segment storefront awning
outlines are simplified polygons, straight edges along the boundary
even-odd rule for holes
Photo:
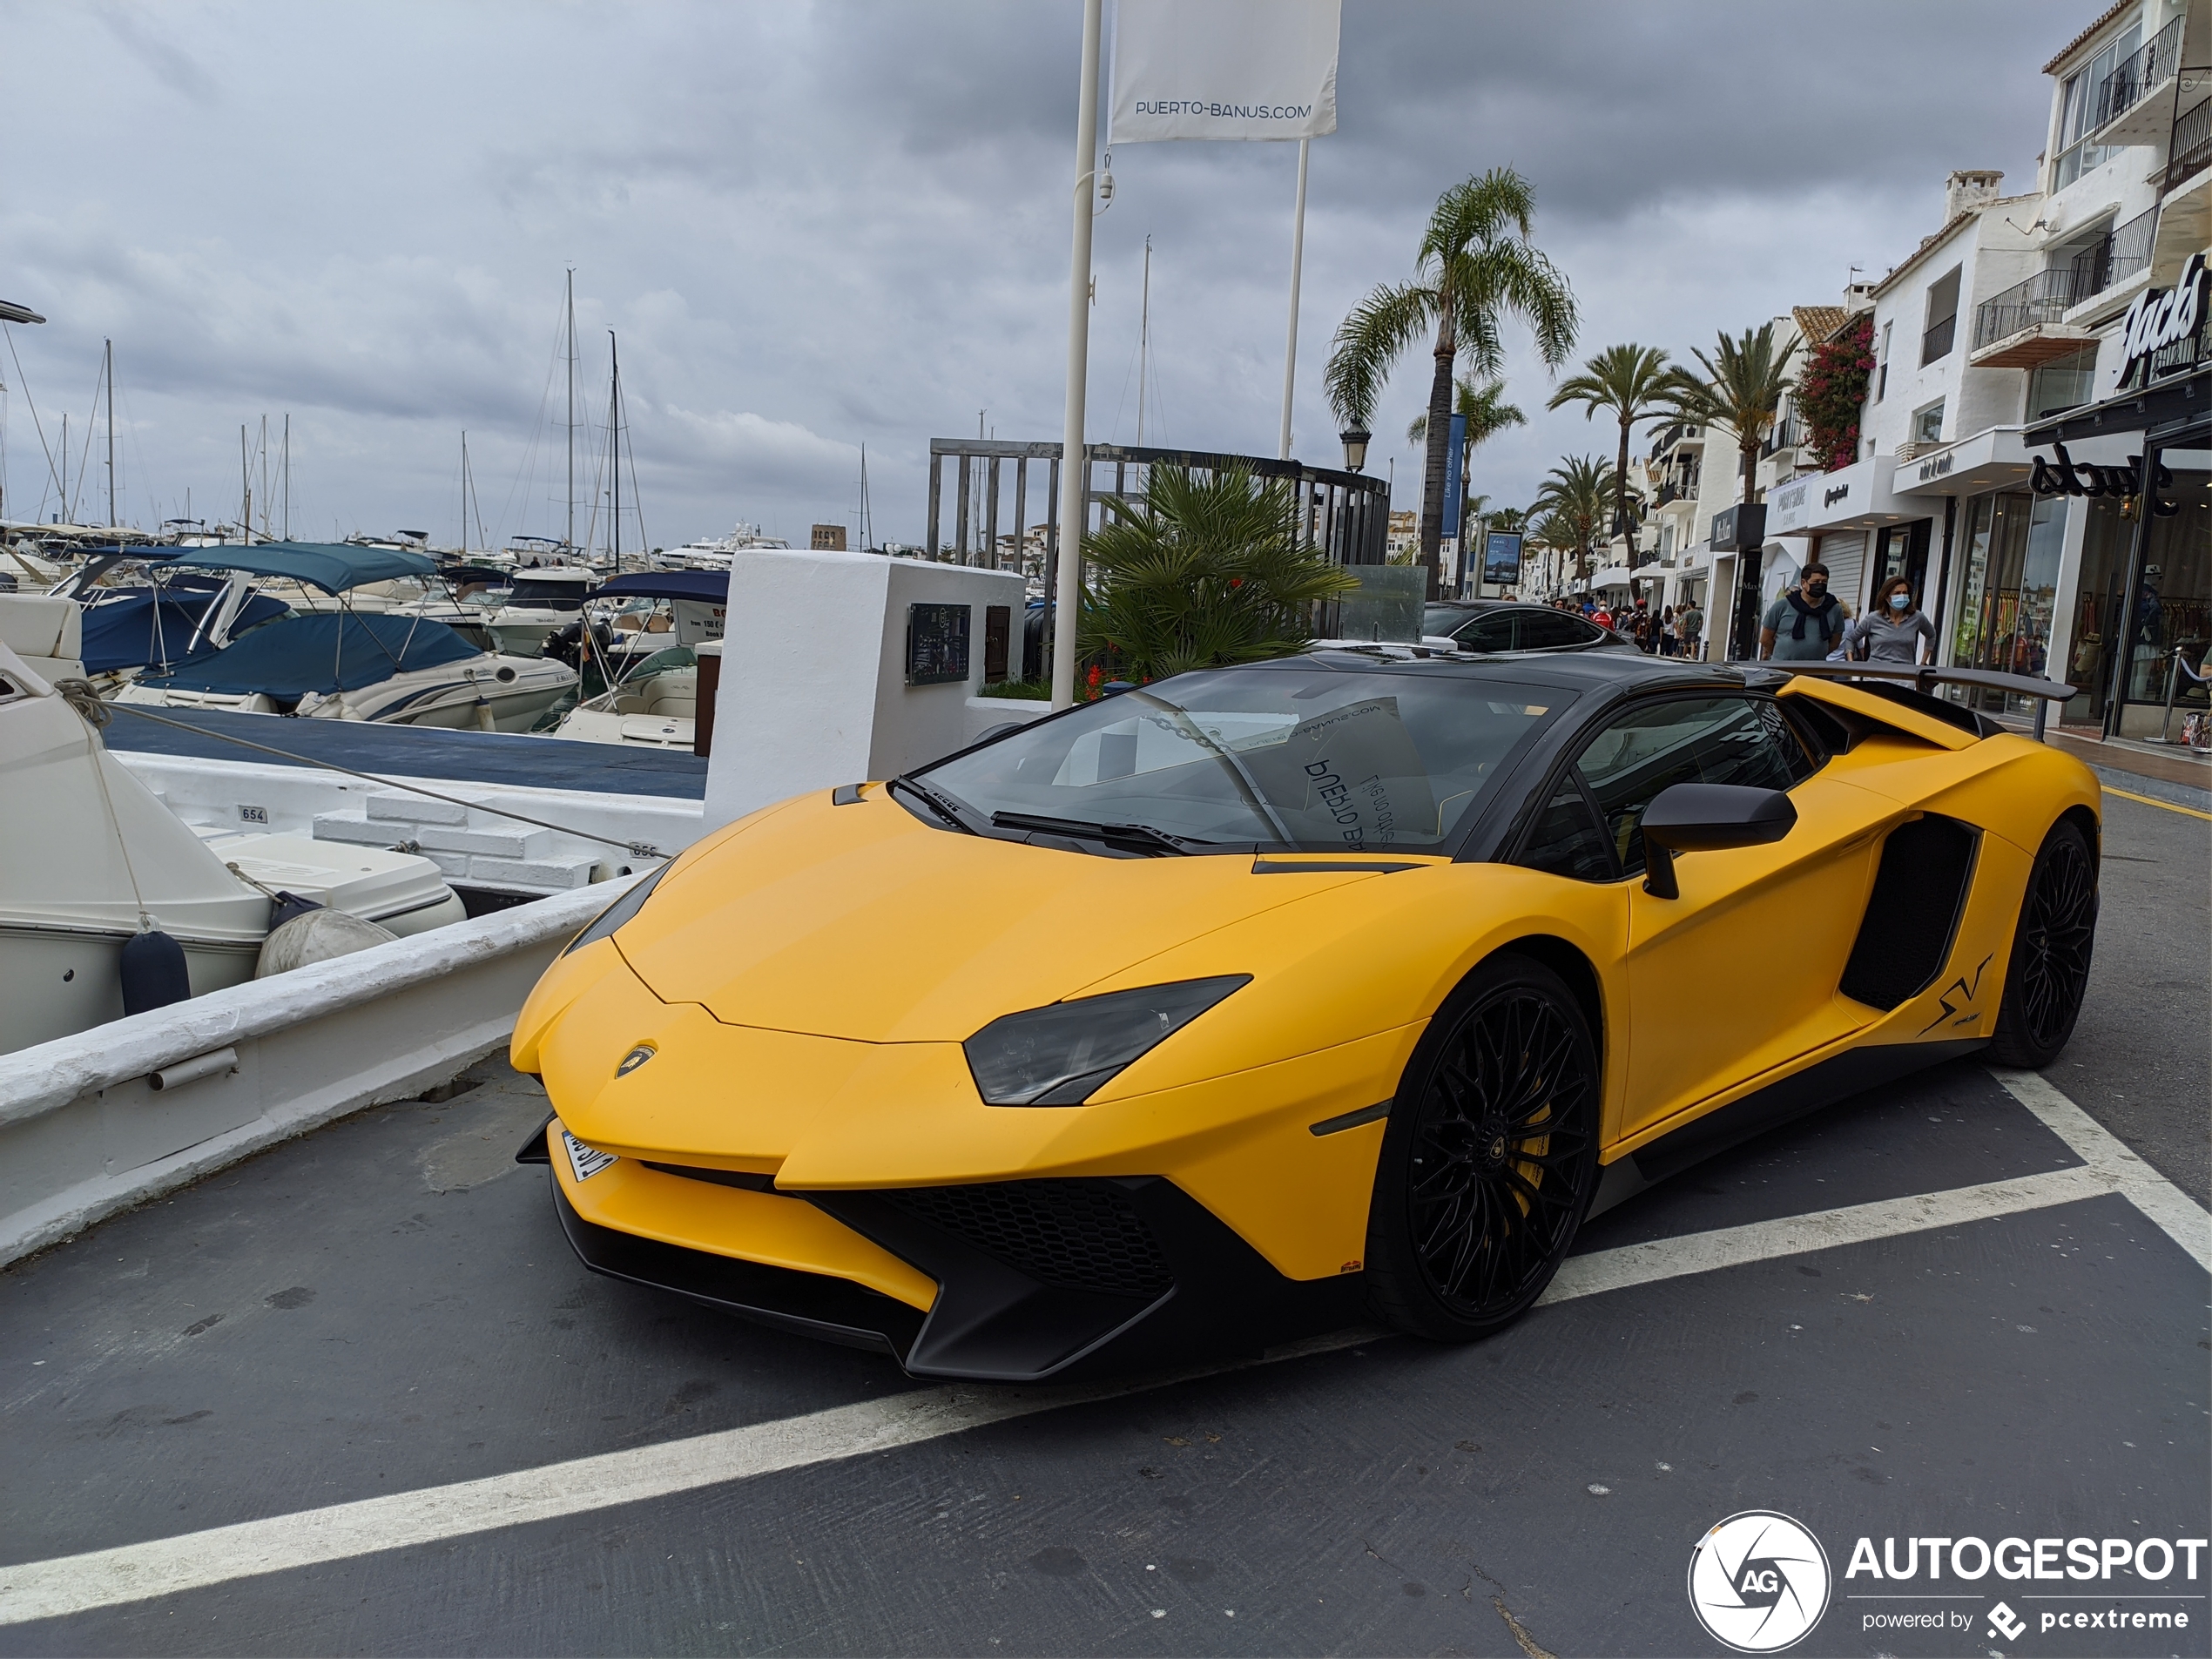
[[[1897,465],[1892,490],[1899,497],[1967,496],[2022,483],[2027,479],[2033,464],[2019,426],[1995,427],[1942,448]]]
[[[1892,492],[1892,475],[1900,469],[1894,455],[1877,455],[1832,472],[1810,475],[1768,491],[1765,533],[1770,539],[1853,529],[1867,529],[1929,515],[1926,502],[1901,499]]]
[[[2188,373],[2033,423],[2026,428],[2022,440],[2028,448],[2044,448],[2055,442],[2075,443],[2104,435],[2153,433],[2161,442],[2200,439],[2212,429],[2212,363]]]

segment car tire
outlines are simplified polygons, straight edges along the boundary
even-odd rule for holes
[[[2004,1066],[2036,1070],[2054,1061],[2070,1040],[2085,995],[2091,964],[2099,904],[2096,860],[2087,837],[2075,821],[2061,820],[2047,835],[2030,871],[2015,931],[1989,1056]]]
[[[1595,1048],[1581,1004],[1556,973],[1529,958],[1506,953],[1482,963],[1444,1002],[1409,1062],[1389,1115],[1371,1206],[1365,1271],[1370,1310],[1391,1327],[1440,1341],[1467,1342],[1503,1327],[1535,1303],[1568,1251],[1595,1187],[1602,1089]]]

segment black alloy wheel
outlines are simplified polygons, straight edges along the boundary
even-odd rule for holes
[[[1595,1046],[1579,1002],[1553,971],[1527,958],[1504,954],[1481,965],[1441,1008],[1407,1069],[1388,1122],[1370,1218],[1366,1275],[1372,1309],[1394,1327],[1442,1341],[1479,1339],[1515,1318],[1540,1297],[1569,1249],[1595,1186],[1602,1089]]]
[[[2083,1001],[2091,968],[2099,902],[2096,863],[2085,834],[2076,823],[2063,820],[2051,830],[2036,858],[2027,887],[1991,1048],[1992,1057],[2005,1065],[2033,1069],[2049,1064],[2069,1042]]]

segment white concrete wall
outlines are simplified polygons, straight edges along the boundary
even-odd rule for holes
[[[747,549],[735,557],[704,821],[716,827],[768,803],[806,791],[888,777],[964,746],[971,740],[968,704],[983,685],[984,610],[1005,604],[1018,645],[1025,591],[1019,575],[867,554]],[[967,682],[911,687],[904,682],[907,605],[915,603],[966,604],[970,609],[970,672]]]
[[[0,1056],[0,1264],[69,1236],[103,1218],[358,1109],[418,1096],[505,1042],[529,989],[560,948],[628,884],[617,882],[550,898],[118,1021],[71,1037]],[[150,1073],[230,1049],[237,1066],[158,1093],[148,1085]]]

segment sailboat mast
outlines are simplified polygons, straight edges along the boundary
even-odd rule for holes
[[[244,543],[251,546],[252,483],[246,426],[241,422],[240,434],[241,475],[241,503],[240,522]]]
[[[287,411],[284,416],[282,443],[282,529],[284,541],[290,542],[289,527],[289,415]]]
[[[1149,233],[1145,238],[1143,253],[1143,294],[1140,328],[1140,359],[1138,374],[1139,400],[1136,443],[1140,448],[1143,444],[1146,376],[1149,359],[1149,273],[1151,248]]]
[[[469,551],[469,521],[468,516],[469,497],[469,460],[466,432],[464,428],[461,435],[462,474],[461,478],[461,524],[460,553],[463,562],[467,561]]]
[[[566,432],[567,462],[565,546],[574,548],[575,474],[575,408],[577,348],[573,299],[573,268],[567,273],[565,312],[567,341],[566,362],[567,401]]]
[[[115,478],[112,360],[112,344],[111,339],[105,341],[104,368],[106,404],[106,455],[108,493],[108,523],[111,528],[118,523]]]
[[[612,478],[612,511],[610,516],[614,570],[617,576],[622,575],[620,544],[620,509],[619,368],[616,334],[610,329],[610,469]]]
[[[61,512],[68,521],[74,523],[74,511],[70,502],[67,465],[69,455],[68,413],[64,409],[62,418],[60,501]]]

